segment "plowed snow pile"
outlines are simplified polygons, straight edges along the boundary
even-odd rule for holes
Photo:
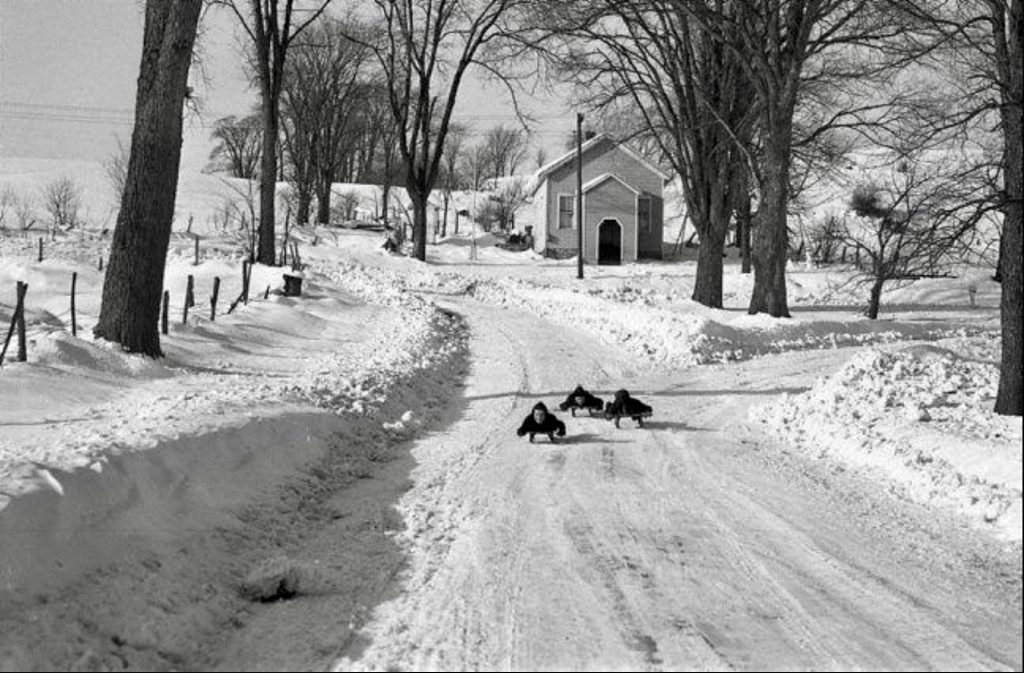
[[[824,321],[819,320],[777,319],[764,315],[733,314],[706,308],[692,301],[685,311],[661,308],[666,299],[648,288],[611,293],[604,291],[582,292],[516,280],[479,280],[467,284],[466,291],[485,302],[531,312],[554,322],[579,328],[594,334],[607,343],[619,345],[657,364],[681,367],[719,362],[744,360],[763,354],[919,339],[934,339],[967,333],[963,328],[907,323],[893,323],[860,319]]]
[[[976,523],[991,525],[1006,539],[1021,540],[1021,456],[1022,418],[996,415],[992,410],[1000,373],[994,361],[977,358],[961,346],[956,352],[934,346],[912,346],[891,353],[872,348],[857,355],[833,375],[819,380],[809,391],[753,408],[750,418],[784,441],[810,455],[860,468],[887,480],[899,494],[916,501],[951,507],[969,515]]]

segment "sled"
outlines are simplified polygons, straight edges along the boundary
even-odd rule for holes
[[[540,435],[547,434],[548,437],[551,443],[557,443],[556,435],[554,433],[529,433],[528,438],[530,443],[534,443],[535,435],[542,434]]]
[[[601,415],[603,412],[601,407],[586,407],[572,406],[568,408],[570,410],[573,417],[576,417],[576,410],[585,411],[592,417],[596,415]]]
[[[651,417],[654,411],[649,411],[636,414],[613,414],[605,413],[605,418],[608,420],[613,420],[616,428],[620,428],[619,421],[623,418],[632,418],[636,420],[638,427],[643,427],[643,419]]]

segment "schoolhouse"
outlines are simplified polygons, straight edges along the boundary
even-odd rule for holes
[[[664,218],[663,186],[670,176],[627,146],[614,141],[604,134],[598,134],[582,144],[583,240],[584,260],[590,264],[621,264],[643,259],[661,259]],[[563,258],[575,255],[577,250],[576,183],[576,149],[541,167],[534,176],[532,195],[536,228],[534,250],[550,257]]]

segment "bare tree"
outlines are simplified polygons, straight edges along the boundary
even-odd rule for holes
[[[1024,352],[1021,345],[1024,328],[1021,261],[1024,220],[1024,144],[1022,114],[1024,99],[1024,5],[1020,0],[968,0],[952,3],[935,0],[889,0],[916,22],[913,36],[935,60],[952,62],[958,74],[954,81],[962,84],[957,96],[946,96],[939,124],[941,128],[966,127],[980,120],[987,123],[991,117],[998,134],[1000,179],[992,184],[992,197],[1004,215],[997,275],[1001,280],[1002,361],[995,409],[998,414],[1024,415]]]
[[[999,414],[1021,416],[1024,412],[1024,352],[1022,348],[1024,317],[1022,303],[1022,228],[1024,221],[1024,142],[1022,115],[1024,100],[1024,5],[1020,0],[989,0],[986,4],[992,32],[993,52],[1000,104],[999,108],[1003,132],[1003,196],[1002,201],[1004,238],[1000,254],[1001,288],[1002,363],[995,410]]]
[[[464,124],[454,123],[450,124],[442,159],[442,179],[444,184],[443,203],[443,211],[441,229],[441,236],[447,236],[448,213],[452,192],[462,184],[462,177],[460,170],[462,163],[463,147],[469,131]],[[456,220],[456,234],[458,233]]]
[[[462,172],[470,188],[478,192],[482,189],[484,180],[487,174],[489,159],[487,147],[484,143],[478,142],[467,150],[463,155],[462,162]]]
[[[525,157],[528,149],[525,134],[522,129],[508,127],[503,124],[489,129],[484,137],[483,142],[486,148],[492,172],[492,177],[496,180],[507,175],[512,175]]]
[[[351,19],[341,20],[330,19],[322,23],[310,37],[309,46],[303,45],[301,66],[308,71],[302,79],[309,84],[305,93],[292,92],[293,98],[312,93],[321,98],[312,155],[312,164],[315,172],[318,204],[317,221],[323,224],[330,219],[332,183],[344,173],[347,182],[350,175],[344,168],[350,161],[357,146],[355,129],[359,116],[360,108],[357,102],[364,99],[369,87],[368,82],[377,79],[378,74],[369,71],[370,51],[363,40],[357,39],[368,31],[364,26]]]
[[[15,218],[21,231],[27,231],[33,227],[38,221],[35,208],[35,204],[30,195],[17,198],[14,204],[14,210]]]
[[[4,185],[0,191],[0,231],[6,232],[7,226],[8,216],[16,207],[18,200],[17,194],[10,185]]]
[[[640,122],[627,132],[652,144],[681,178],[687,212],[701,240],[693,299],[707,306],[722,307],[723,251],[733,212],[741,180],[754,118],[754,92],[738,55],[710,35],[677,1],[657,0],[623,3],[610,0],[589,0],[587,12],[574,11],[572,20],[580,26],[569,34],[585,39],[570,46],[565,66],[574,77],[584,103],[595,110],[621,105],[627,108],[616,116],[620,127],[624,118]],[[732,4],[718,3],[718,9],[725,15],[737,11]]]
[[[412,204],[413,214],[414,256],[421,261],[426,258],[427,202],[439,176],[440,164],[452,114],[465,74],[471,65],[477,64],[493,73],[498,72],[487,59],[486,49],[501,37],[515,32],[516,13],[530,7],[530,0],[373,0],[380,11],[384,35],[373,47],[385,75],[391,111],[398,129],[398,147],[406,166],[406,188]]]
[[[257,247],[259,212],[258,184],[255,180],[233,181],[223,180],[224,185],[230,189],[233,194],[224,198],[222,210],[222,219],[224,230],[235,239],[245,256],[251,262],[255,260]]]
[[[167,252],[173,219],[182,139],[182,117],[187,88],[187,77],[203,0],[147,0],[141,62],[136,95],[135,120],[125,186],[113,235],[95,336],[119,343],[124,350],[154,357],[161,356],[158,325]]]
[[[756,132],[760,145],[760,160],[748,162],[758,193],[758,207],[754,218],[752,256],[754,272],[754,286],[748,311],[752,313],[766,312],[775,317],[789,317],[785,278],[788,237],[787,218],[795,133],[794,115],[809,81],[850,75],[846,58],[900,35],[903,29],[880,5],[863,0],[753,0],[743,3],[728,3],[732,11],[722,11],[724,3],[689,0],[683,3],[691,18],[710,36],[736,53],[760,105]],[[850,111],[842,110],[835,114],[830,125]],[[862,63],[862,77],[871,74],[871,68]]]
[[[841,244],[852,249],[870,288],[867,317],[877,319],[884,284],[892,282],[906,282],[923,278],[949,275],[973,258],[972,244],[978,222],[990,212],[985,184],[969,171],[963,173],[959,167],[965,163],[962,157],[938,151],[928,153],[926,157],[903,157],[883,168],[883,179],[856,185],[850,200],[850,208],[857,217],[844,219],[835,234]]]
[[[42,198],[44,208],[49,215],[54,229],[73,229],[79,222],[79,210],[81,206],[82,194],[81,187],[71,178],[67,176],[62,176],[47,184],[43,189]]]
[[[548,154],[544,147],[538,147],[535,152],[533,161],[535,169],[539,170],[547,164],[548,160]]]
[[[212,4],[226,6],[234,13],[249,38],[252,51],[249,56],[260,89],[262,132],[260,183],[260,213],[258,262],[269,265],[277,264],[275,252],[275,208],[276,180],[278,176],[279,107],[288,51],[297,37],[323,13],[331,0],[312,0],[306,3],[294,0],[210,0]],[[295,4],[306,4],[303,19],[298,19],[299,9]]]
[[[216,170],[226,170],[232,177],[250,179],[257,177],[260,162],[262,141],[262,130],[260,116],[256,113],[240,119],[232,114],[215,121],[212,138],[217,142],[210,155],[211,164],[207,169]]]
[[[390,226],[390,194],[393,186],[405,184],[400,177],[403,173],[398,140],[400,130],[396,124],[392,112],[388,87],[372,83],[364,89],[361,118],[367,144],[369,173],[364,179],[371,179],[381,185],[381,212],[385,226]],[[404,225],[398,229],[404,233]]]
[[[528,195],[524,179],[520,177],[515,177],[496,188],[478,207],[473,217],[482,227],[486,231],[490,231],[496,227],[503,231],[507,231],[514,226],[514,219],[517,209],[524,204]]]
[[[112,194],[115,200],[119,202],[123,195],[126,179],[129,156],[129,148],[124,145],[119,137],[117,140],[117,150],[103,161],[103,165]]]

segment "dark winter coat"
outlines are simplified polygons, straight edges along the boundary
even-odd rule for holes
[[[606,416],[639,416],[643,414],[648,414],[652,412],[652,408],[648,405],[635,398],[630,397],[628,391],[623,389],[616,391],[614,401],[607,404],[605,410]]]
[[[533,408],[528,416],[524,419],[522,424],[517,431],[517,435],[521,437],[528,434],[543,434],[554,433],[560,436],[564,436],[566,431],[566,425],[546,409],[548,408],[542,402],[538,402]],[[543,423],[537,423],[533,415],[533,410],[542,409],[546,415]]]
[[[565,411],[573,408],[580,409],[595,409],[599,411],[604,408],[604,401],[592,394],[579,385],[566,397],[564,402],[559,405],[560,410]],[[584,398],[582,405],[578,404],[576,399],[579,395]]]

